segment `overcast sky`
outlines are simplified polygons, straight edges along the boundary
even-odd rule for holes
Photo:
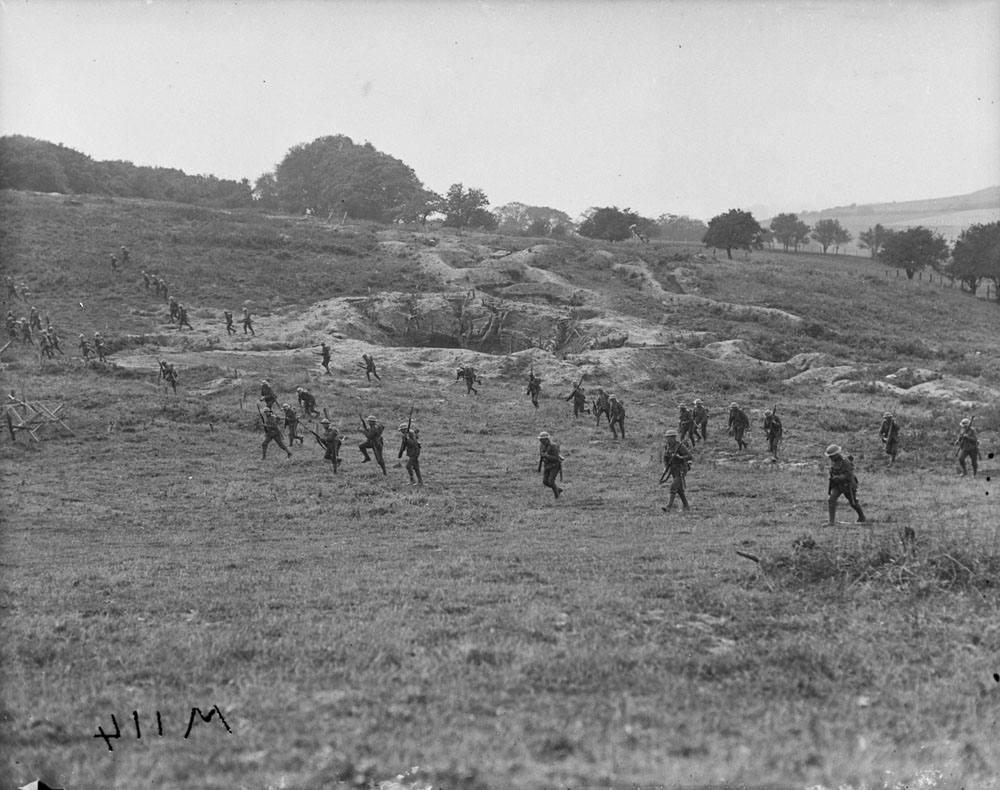
[[[704,219],[733,207],[751,208],[761,219],[774,212],[960,194],[1000,184],[1000,0],[824,2],[670,1],[395,2],[148,0],[140,2],[81,0],[0,0],[0,134],[23,134],[72,147],[96,159],[116,159],[250,181],[275,167],[293,145],[340,133],[405,161],[428,187],[442,193],[455,181],[484,190],[494,207],[513,201],[562,209],[574,217],[591,205],[629,207],[648,217],[674,212]]]

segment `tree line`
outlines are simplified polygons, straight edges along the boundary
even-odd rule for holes
[[[610,241],[662,239],[724,249],[731,260],[733,249],[753,250],[777,243],[795,251],[811,240],[820,244],[824,255],[832,246],[835,254],[854,237],[835,219],[819,219],[812,228],[792,213],[778,214],[763,228],[750,212],[734,208],[704,223],[684,215],[664,214],[653,220],[617,206],[592,207],[576,223],[560,210],[512,202],[491,211],[485,191],[456,182],[442,195],[427,188],[408,165],[367,143],[357,144],[345,135],[326,136],[292,147],[274,169],[258,177],[252,187],[247,178],[234,181],[167,168],[138,166],[126,161],[96,161],[73,149],[20,135],[0,137],[0,188],[71,194],[93,194],[163,200],[227,208],[250,208],[386,223],[426,223],[432,215],[446,226],[534,236],[562,236],[572,231],[586,237]],[[961,280],[974,294],[985,278],[1000,286],[1000,222],[967,227],[952,248],[943,237],[922,226],[897,231],[877,225],[858,235],[858,243],[880,262],[905,270],[909,279],[926,267]]]

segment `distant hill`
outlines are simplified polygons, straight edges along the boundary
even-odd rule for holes
[[[845,253],[866,255],[867,251],[859,249],[856,245],[858,235],[877,224],[896,229],[921,225],[941,234],[950,241],[954,241],[964,229],[973,224],[1000,221],[1000,185],[962,195],[898,202],[870,204],[854,204],[798,214],[799,218],[811,226],[821,219],[836,219],[854,236],[855,242],[851,242],[845,249]],[[812,244],[806,251],[819,251],[819,245]]]

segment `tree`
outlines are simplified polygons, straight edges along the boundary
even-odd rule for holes
[[[834,236],[835,254],[838,254],[841,246],[844,246],[853,239],[853,235],[843,227],[838,227],[835,231]]]
[[[950,264],[946,269],[949,274],[959,278],[975,294],[983,278],[992,280],[1000,291],[1000,221],[985,224],[975,224],[963,230],[955,243]],[[996,296],[1000,301],[1000,292]]]
[[[592,209],[584,221],[579,225],[578,232],[585,237],[613,241],[621,241],[631,238],[633,224],[638,233],[648,238],[650,234],[650,230],[656,227],[656,223],[649,219],[641,216],[627,208],[623,210],[613,206]]]
[[[697,243],[701,241],[708,229],[707,225],[701,220],[695,220],[685,215],[664,214],[656,219],[660,237],[666,240],[680,242],[692,242]]]
[[[548,235],[552,228],[560,224],[567,226],[572,224],[570,217],[562,211],[548,207],[534,206],[513,202],[504,205],[493,212],[497,218],[499,231],[508,235],[521,234],[532,236],[539,236]]]
[[[732,248],[748,250],[762,248],[761,238],[764,231],[751,213],[738,209],[732,209],[727,213],[718,215],[710,220],[707,231],[702,241],[706,247],[726,250],[727,258],[732,259]]]
[[[836,244],[838,248],[842,244],[846,244],[852,237],[850,233],[840,225],[839,221],[835,219],[820,219],[817,222],[811,235],[811,237],[821,245],[823,254],[826,254],[828,248],[832,245]]]
[[[261,209],[274,210],[279,207],[279,197],[276,177],[273,171],[261,175],[256,181],[254,187],[252,195],[255,202]]]
[[[398,208],[412,202],[424,188],[412,169],[399,160],[377,150],[369,143],[358,145],[344,135],[320,137],[310,143],[292,147],[275,170],[278,194],[282,209],[297,215],[309,209],[322,216],[345,214],[353,218],[387,222],[395,221]]]
[[[791,246],[796,252],[801,244],[806,243],[811,227],[799,220],[795,213],[782,213],[773,218],[770,224],[770,228],[778,242],[782,244],[786,253]]]
[[[485,208],[489,205],[489,200],[482,190],[474,188],[465,189],[461,183],[452,184],[445,195],[441,210],[445,215],[444,225],[458,228],[475,227],[491,230],[497,228],[497,218]]]
[[[944,238],[921,225],[901,231],[889,231],[883,242],[878,259],[887,265],[904,269],[909,279],[913,279],[914,274],[926,267],[936,269],[949,258],[949,246]]]
[[[859,234],[858,241],[858,246],[863,249],[866,248],[870,249],[870,256],[874,259],[878,258],[886,237],[889,232],[880,223]]]

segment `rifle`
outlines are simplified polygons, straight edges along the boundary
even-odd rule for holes
[[[315,438],[317,443],[326,450],[327,446],[326,442],[321,438],[317,432],[311,429],[307,429],[309,433],[311,433]]]
[[[671,464],[676,454],[676,450],[666,458],[664,460],[665,467],[659,479],[659,484],[665,483],[669,478],[673,476],[673,472],[671,469]]]
[[[363,415],[359,412],[359,416],[361,421],[362,426],[362,430],[367,436],[368,427]]]
[[[414,407],[411,403],[411,408],[409,414],[406,430],[406,434],[409,435],[412,422],[412,416]]]

